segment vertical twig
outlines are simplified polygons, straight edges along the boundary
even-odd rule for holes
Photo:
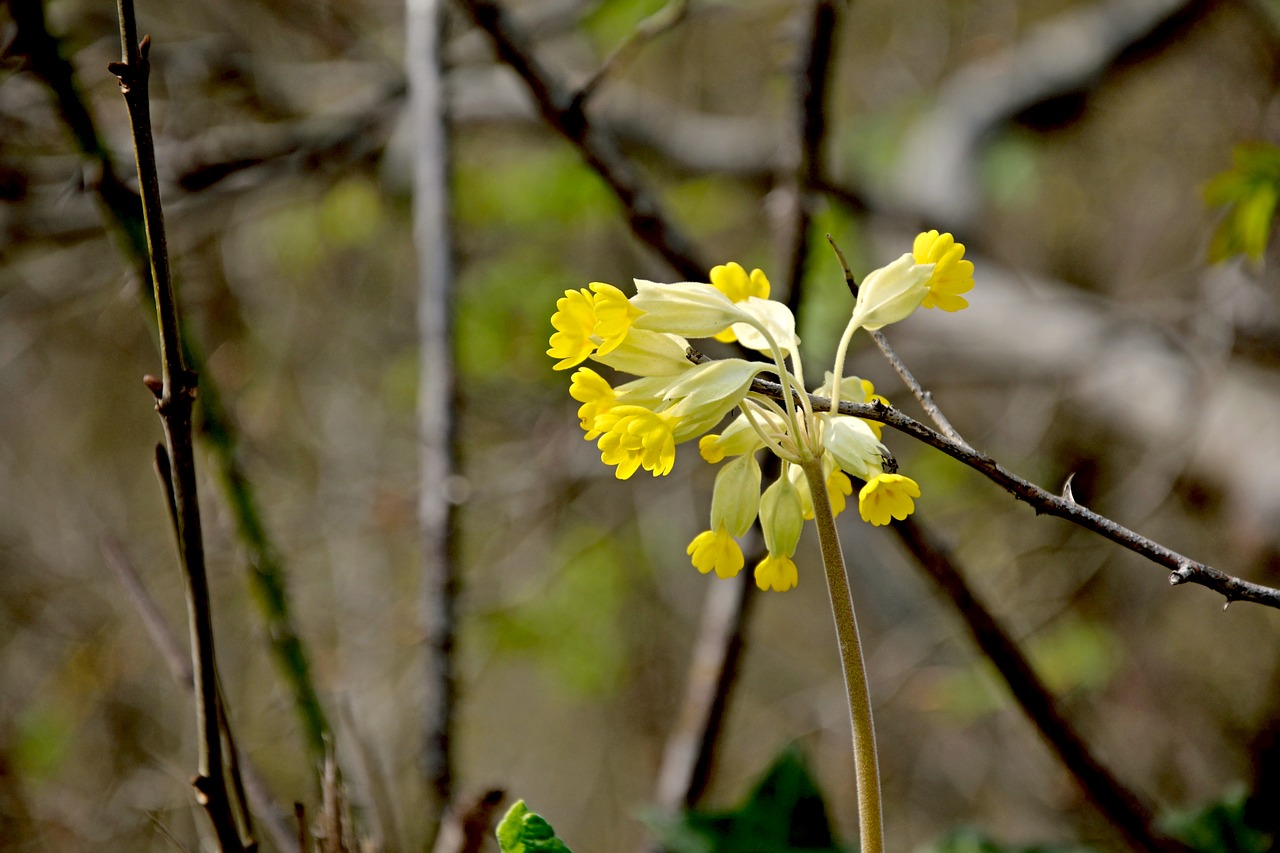
[[[674,814],[697,803],[709,780],[714,748],[718,741],[732,683],[736,680],[744,639],[744,633],[754,601],[752,574],[743,570],[733,579],[709,584],[686,682],[681,708],[666,739],[655,792],[656,806],[665,813]],[[760,552],[758,534],[753,551]],[[752,560],[758,560],[762,555],[755,553]]]
[[[188,691],[194,688],[191,665],[171,627],[143,582],[121,543],[113,537],[105,537],[99,544],[109,567],[115,572],[123,587],[127,598],[142,621],[153,642],[165,660],[174,678]],[[235,759],[243,780],[244,796],[262,822],[276,847],[283,851],[291,848],[293,839],[264,781],[254,766],[237,750]],[[220,694],[219,708],[225,704]]]
[[[197,377],[187,366],[181,344],[180,321],[170,277],[149,110],[149,38],[138,41],[132,0],[118,0],[123,60],[108,67],[119,80],[128,111],[134,143],[160,338],[162,377],[158,389],[151,383],[165,435],[180,565],[184,575],[192,648],[192,669],[195,686],[197,728],[199,732],[198,774],[192,784],[215,829],[221,850],[238,851],[246,849],[231,801],[223,762],[213,630],[204,557],[193,448],[192,412],[197,389]]]
[[[250,581],[277,664],[291,690],[313,762],[321,762],[330,728],[311,675],[309,656],[294,625],[283,566],[268,537],[253,487],[239,462],[234,424],[209,376],[201,381],[201,404],[196,422],[199,434],[213,455],[212,463],[234,519],[236,531],[247,556]],[[115,224],[129,261],[136,264],[145,287],[139,289],[149,310],[155,310],[149,256],[140,198],[119,178],[76,81],[74,69],[62,52],[59,40],[47,29],[42,1],[8,4],[16,26],[11,52],[25,57],[25,63],[52,93],[58,115],[71,134],[84,162],[86,188],[95,192],[105,219]],[[204,361],[194,340],[180,328],[185,363],[199,375]]]
[[[455,508],[450,493],[457,455],[454,415],[457,410],[454,370],[453,313],[453,265],[450,214],[448,135],[442,52],[444,9],[442,0],[410,0],[407,5],[406,60],[410,85],[410,119],[415,141],[414,180],[414,240],[418,261],[418,328],[419,344],[418,435],[420,457],[419,531],[422,549],[420,593],[425,644],[426,699],[423,708],[423,767],[431,797],[426,809],[429,816],[428,849],[453,794],[452,732],[455,698],[455,608],[459,583],[455,563]]]
[[[792,216],[785,233],[785,258],[787,305],[797,315],[810,246],[809,234],[812,217],[812,195],[824,171],[823,148],[826,135],[826,103],[839,18],[836,0],[815,0],[809,16],[808,35],[802,66],[797,73],[797,115],[795,165],[789,189]]]

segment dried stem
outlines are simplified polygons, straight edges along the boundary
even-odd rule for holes
[[[224,851],[243,851],[251,841],[243,837],[231,801],[224,764],[218,705],[218,691],[213,630],[203,547],[193,444],[192,415],[198,379],[186,364],[181,341],[178,309],[171,284],[149,110],[149,38],[138,41],[132,0],[118,0],[122,45],[122,62],[111,64],[110,70],[118,77],[130,118],[141,193],[160,338],[162,380],[155,396],[166,439],[172,506],[181,567],[185,581],[199,737],[198,774],[193,783],[217,834],[219,845]],[[241,806],[241,815],[247,815],[247,806]]]

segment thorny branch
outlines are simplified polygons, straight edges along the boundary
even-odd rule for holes
[[[941,451],[979,472],[1020,500],[1030,505],[1037,513],[1059,517],[1100,535],[1170,570],[1169,584],[1174,585],[1192,583],[1204,586],[1222,595],[1226,599],[1224,607],[1235,601],[1248,601],[1280,609],[1280,590],[1240,579],[1178,553],[1123,526],[1065,497],[1054,494],[1010,472],[988,455],[953,440],[883,403],[858,403],[842,400],[838,409],[840,413],[883,423]],[[753,383],[752,390],[775,399],[784,399],[780,384],[758,379]],[[811,394],[808,398],[815,409],[830,408],[831,400]]]

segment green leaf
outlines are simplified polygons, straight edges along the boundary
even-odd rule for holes
[[[1210,181],[1203,192],[1207,205],[1226,207],[1225,215],[1212,236],[1209,252],[1209,262],[1220,262],[1241,254],[1256,262],[1261,259],[1267,247],[1280,194],[1280,147],[1265,143],[1249,143],[1237,147],[1233,153],[1233,166]]]
[[[848,850],[834,839],[823,798],[809,772],[800,749],[793,744],[779,756],[748,798],[737,809],[722,812],[689,811],[673,819],[650,818],[649,822],[660,842],[674,853],[820,853],[841,853]]]
[[[1206,853],[1265,853],[1271,849],[1271,836],[1250,827],[1245,820],[1246,794],[1241,790],[1233,792],[1216,802],[1197,810],[1172,813],[1161,817],[1160,824],[1162,829],[1194,849]]]
[[[520,800],[513,804],[496,829],[497,840],[503,853],[572,853],[569,849],[555,834],[554,830],[548,822],[539,815],[529,810],[524,801]]]

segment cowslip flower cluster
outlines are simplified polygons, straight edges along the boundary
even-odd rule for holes
[[[770,284],[764,273],[731,263],[712,268],[709,282],[657,283],[636,279],[636,294],[629,297],[614,285],[596,281],[557,300],[549,351],[557,370],[576,368],[569,384],[585,439],[597,441],[602,461],[624,480],[642,469],[657,477],[671,472],[678,444],[699,437],[699,453],[710,464],[725,462],[715,478],[709,528],[695,537],[686,550],[698,571],[729,579],[742,570],[745,560],[737,541],[759,517],[768,554],[753,570],[758,587],[782,592],[795,586],[799,575],[793,558],[805,520],[814,517],[813,501],[803,466],[820,464],[833,514],[844,510],[856,479],[863,483],[856,497],[861,518],[875,526],[907,518],[921,492],[916,482],[899,473],[881,439],[881,425],[837,413],[840,400],[885,402],[866,380],[841,375],[847,347],[857,329],[876,330],[905,318],[922,306],[955,312],[968,304],[961,295],[972,288],[972,263],[963,259],[964,247],[948,234],[920,233],[909,252],[865,277],[837,351],[835,365],[814,394],[832,399],[830,409],[815,410],[807,394],[793,315],[785,305],[768,299]],[[689,339],[733,340],[769,360],[732,358],[707,360],[692,356]],[[755,454],[765,448],[782,459],[780,476],[761,493],[762,472]],[[588,359],[637,378],[615,386],[583,362]],[[782,402],[751,390],[754,380],[763,376],[783,385]],[[719,433],[712,433],[735,408],[738,412]]]

